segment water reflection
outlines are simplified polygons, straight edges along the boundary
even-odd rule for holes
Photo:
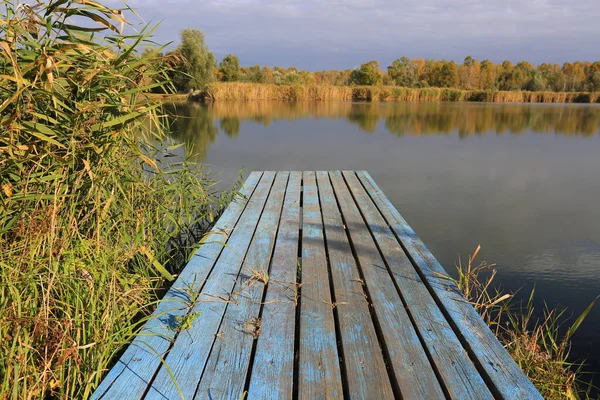
[[[535,283],[541,310],[546,300],[551,307],[568,306],[573,312],[581,312],[600,292],[600,181],[597,176],[600,169],[600,105],[436,103],[412,104],[390,103],[333,103],[226,102],[209,105],[187,105],[169,110],[174,116],[172,137],[193,146],[192,158],[203,163],[226,188],[234,182],[240,170],[282,170],[363,169],[368,171],[450,274],[459,253],[465,255],[481,243],[485,259],[498,265],[498,282],[511,291],[519,289],[526,296]],[[572,355],[578,359],[586,358],[593,368],[600,368],[600,309],[597,305],[576,334]]]
[[[292,121],[300,119],[343,119],[366,133],[375,133],[381,120],[386,131],[395,136],[449,135],[456,132],[461,139],[474,135],[497,134],[519,135],[527,132],[571,136],[590,137],[598,134],[600,130],[600,107],[593,105],[559,105],[451,103],[347,103],[325,102],[222,102],[208,105],[188,104],[170,108],[169,112],[173,116],[172,137],[193,146],[195,156],[203,160],[208,148],[216,139],[220,132],[235,138],[240,134],[242,121],[252,121],[268,127],[271,122],[282,120]]]

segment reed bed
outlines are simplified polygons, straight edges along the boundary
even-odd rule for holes
[[[222,101],[241,100],[245,101],[256,100],[277,100],[286,101],[309,100],[320,100],[325,101],[330,100],[349,101],[353,100],[353,92],[351,88],[338,86],[295,85],[258,84],[233,82],[231,83],[215,83],[208,85],[206,89],[199,94],[200,98],[206,101]]]
[[[146,42],[151,30],[145,28],[137,38],[118,34],[128,9],[114,10],[91,1],[38,2],[27,7],[3,0],[6,14],[0,24],[0,67],[0,205],[0,399],[55,399],[88,398],[120,351],[133,338],[159,298],[212,221],[236,192],[216,193],[212,179],[190,163],[162,163],[151,143],[160,143],[165,135],[160,103],[143,95],[155,85],[167,86],[163,72],[153,68],[153,55],[135,57],[136,47]],[[103,41],[89,34],[90,29],[103,31]]]
[[[391,86],[342,86],[320,85],[286,85],[246,83],[234,82],[216,82],[208,85],[204,90],[194,94],[194,98],[204,101],[223,101],[240,100],[244,101],[261,100],[294,101],[304,100],[341,101],[390,101],[413,102],[430,102],[445,101],[456,102],[463,101],[509,103],[513,102],[560,103],[600,103],[600,92],[547,92],[462,90],[450,88],[407,88]]]
[[[566,310],[551,309],[546,306],[540,312],[534,306],[535,289],[531,291],[526,302],[515,303],[515,294],[502,292],[494,283],[496,272],[494,265],[483,262],[476,264],[475,260],[480,250],[479,246],[469,258],[466,265],[459,260],[457,267],[457,278],[451,278],[486,322],[490,328],[505,346],[513,358],[533,383],[545,399],[551,400],[574,399],[589,399],[594,388],[591,381],[585,379],[584,363],[571,361],[570,353],[571,339],[595,304],[596,299],[567,327]]]

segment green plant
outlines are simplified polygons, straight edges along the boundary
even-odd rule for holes
[[[213,181],[189,161],[165,163],[172,158],[155,156],[158,151],[171,151],[150,146],[164,139],[164,119],[160,118],[160,102],[146,93],[157,86],[169,90],[166,80],[169,71],[156,66],[153,51],[140,56],[137,50],[147,43],[153,28],[145,27],[138,36],[121,34],[128,8],[114,10],[91,0],[60,0],[15,6],[12,1],[2,0],[3,16],[0,22],[0,130],[0,393],[6,398],[88,398],[121,348],[132,339],[200,237],[236,192],[216,193]]]
[[[176,317],[177,327],[178,331],[183,331],[191,328],[195,319],[200,316],[200,312],[192,312],[185,315]]]
[[[534,305],[535,288],[531,292],[526,304],[517,306],[509,302],[514,298],[514,294],[503,294],[498,288],[494,288],[493,283],[496,273],[494,265],[483,262],[476,265],[474,261],[480,250],[480,245],[469,258],[466,266],[459,261],[457,266],[458,278],[453,279],[466,298],[475,308],[505,346],[513,358],[546,399],[574,399],[587,398],[592,384],[584,380],[583,363],[570,362],[570,342],[573,335],[594,306],[596,299],[578,316],[570,326],[565,326],[566,321],[565,317],[566,309],[560,310],[550,309],[546,306],[541,315],[537,314]]]

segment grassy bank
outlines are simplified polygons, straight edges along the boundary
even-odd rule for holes
[[[589,399],[593,388],[589,376],[585,375],[583,363],[572,363],[569,355],[571,338],[595,304],[595,299],[569,326],[565,326],[565,309],[560,310],[545,308],[540,312],[533,307],[534,289],[530,294],[528,300],[525,304],[514,302],[514,294],[504,293],[495,286],[494,281],[496,271],[493,264],[481,263],[475,265],[475,259],[480,249],[479,246],[464,265],[459,261],[457,266],[458,278],[453,279],[466,298],[477,310],[520,367],[534,384],[545,399],[553,400],[572,399]]]
[[[203,101],[262,100],[295,101],[301,100],[340,101],[390,101],[413,102],[458,101],[493,102],[501,103],[514,102],[565,103],[600,103],[600,92],[538,92],[516,91],[473,91],[444,88],[407,88],[391,86],[358,86],[302,85],[239,83],[218,82],[210,84],[202,91],[196,95],[196,99]]]
[[[212,180],[195,166],[186,163],[161,165],[151,144],[164,139],[160,103],[143,94],[153,86],[146,83],[160,81],[164,72],[149,67],[153,56],[135,56],[136,48],[144,43],[149,31],[144,29],[138,38],[119,35],[126,11],[109,9],[94,2],[62,1],[15,8],[12,1],[2,1],[7,13],[0,25],[0,188],[0,399],[51,399],[88,398],[121,348],[130,341],[208,226],[230,200],[230,194],[216,195]],[[104,42],[85,32],[104,29]],[[82,26],[61,24],[67,18]]]
[[[213,181],[195,166],[187,163],[162,164],[152,144],[163,141],[162,98],[145,95],[156,85],[168,86],[167,74],[153,66],[152,54],[138,56],[135,51],[144,43],[150,30],[143,30],[138,38],[120,35],[118,25],[125,23],[124,11],[108,9],[94,2],[66,1],[15,8],[12,1],[3,1],[7,14],[0,23],[0,67],[0,156],[0,399],[64,399],[89,397],[123,347],[129,343],[208,227],[236,192],[215,194]],[[330,91],[312,88],[302,95],[317,100],[337,100],[344,94],[331,87]],[[294,86],[294,93],[280,94],[296,100],[303,89]],[[91,28],[102,31],[103,42],[88,33]],[[62,24],[67,19],[83,26]]]

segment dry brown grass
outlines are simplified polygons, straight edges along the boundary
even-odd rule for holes
[[[589,313],[595,303],[596,299],[580,314],[570,326],[565,327],[565,310],[560,310],[545,308],[540,312],[533,306],[534,290],[530,294],[527,304],[518,306],[510,302],[514,295],[503,293],[495,287],[494,280],[496,273],[494,265],[483,262],[476,264],[475,259],[480,249],[479,245],[473,255],[469,257],[467,265],[463,265],[459,260],[457,267],[458,279],[454,280],[459,288],[503,344],[516,362],[540,392],[545,399],[590,399],[589,393],[592,387],[584,378],[583,364],[571,362],[570,351],[572,336]]]
[[[449,101],[508,102],[572,103],[594,103],[600,101],[600,93],[578,92],[546,92],[462,90],[450,88],[409,88],[390,86],[355,86],[303,85],[299,84],[291,85],[262,84],[234,82],[219,82],[208,85],[201,96],[205,101],[256,100],[267,100],[290,101],[304,100],[321,101],[391,101],[414,102]]]

